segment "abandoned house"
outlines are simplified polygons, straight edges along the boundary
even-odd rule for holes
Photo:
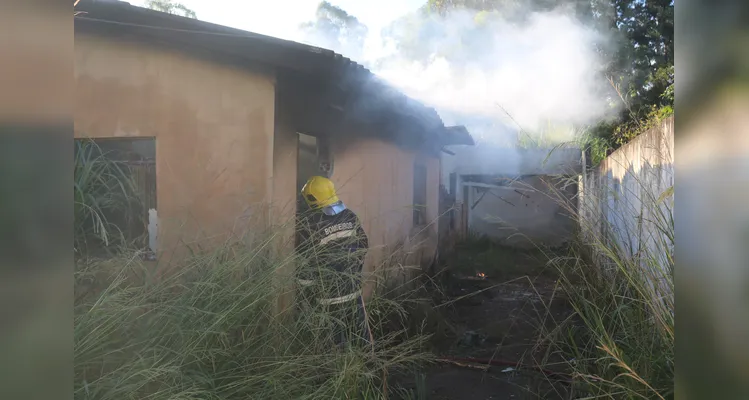
[[[146,9],[118,1],[81,0],[76,10],[83,12],[75,17],[76,139],[91,138],[110,146],[127,147],[142,156],[144,179],[150,212],[143,215],[143,226],[149,225],[149,244],[161,264],[181,259],[187,247],[198,243],[203,247],[292,220],[297,212],[298,192],[308,176],[326,175],[336,183],[341,199],[360,216],[372,244],[365,269],[382,262],[387,247],[405,243],[422,243],[415,263],[430,263],[437,253],[438,216],[441,175],[440,155],[444,145],[474,144],[465,127],[445,127],[437,113],[385,84],[360,65],[332,51]]]

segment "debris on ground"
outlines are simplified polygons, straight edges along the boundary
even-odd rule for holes
[[[539,324],[559,322],[573,312],[558,293],[556,277],[544,269],[546,263],[534,254],[514,252],[500,263],[492,264],[490,258],[467,250],[464,255],[456,254],[451,259],[458,268],[449,267],[442,282],[445,307],[440,307],[442,316],[453,329],[453,340],[442,341],[442,347],[437,349],[437,364],[425,372],[426,398],[438,400],[531,399],[567,399],[569,377],[559,366],[566,365],[560,355],[551,354],[539,337]],[[459,262],[466,259],[472,262]]]

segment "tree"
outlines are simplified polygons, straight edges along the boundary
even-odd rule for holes
[[[181,3],[170,0],[147,0],[146,3],[147,8],[167,13],[195,19],[197,19],[196,13]]]
[[[300,26],[301,30],[305,33],[306,39],[315,43],[316,45],[341,52],[352,58],[358,58],[362,54],[363,48],[368,32],[367,26],[363,24],[355,17],[349,14],[344,10],[325,1],[318,4],[315,20],[310,22],[305,23]]]
[[[660,119],[673,113],[674,97],[674,0],[607,0],[611,2],[611,12],[606,16],[612,29],[619,33],[622,40],[612,56],[612,61],[607,71],[608,75],[617,86],[620,94],[626,102],[626,106],[616,123],[600,124],[593,129],[593,136],[603,141],[610,150],[628,141]]]
[[[673,81],[674,47],[674,17],[673,0],[649,0],[645,1],[629,0],[617,0],[621,9],[620,28],[629,40],[628,47],[632,69],[629,95],[641,105],[667,105],[669,101],[662,96]]]

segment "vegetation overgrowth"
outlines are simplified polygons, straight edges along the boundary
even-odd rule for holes
[[[587,188],[578,198],[570,198],[564,187],[577,183],[578,176],[547,178],[545,193],[559,204],[567,215],[580,222],[575,238],[567,247],[551,249],[537,243],[535,252],[522,252],[544,259],[551,270],[527,271],[523,272],[556,277],[561,295],[572,309],[571,317],[553,324],[538,323],[539,346],[550,346],[551,352],[565,356],[564,368],[571,374],[576,392],[586,399],[600,398],[617,399],[672,399],[674,395],[675,322],[674,317],[674,243],[673,188],[658,192],[646,183],[657,181],[644,176],[634,177],[638,191],[633,193],[615,193],[612,187]],[[517,251],[500,247],[483,237],[471,235],[457,247],[468,247],[471,254],[460,259],[460,264],[470,269],[473,261],[482,267],[500,265],[502,271],[512,274]],[[631,205],[612,209],[606,220],[597,206],[614,196],[622,203],[625,197],[642,206],[636,213],[630,215]],[[554,321],[554,315],[538,315],[539,320]]]
[[[569,368],[578,382],[583,383],[589,398],[634,399],[671,399],[674,395],[674,350],[675,340],[674,301],[674,247],[673,188],[657,193],[642,181],[638,179],[639,195],[628,193],[643,205],[638,215],[623,229],[615,229],[611,221],[596,213],[595,204],[617,194],[609,192],[614,188],[600,188],[596,192],[586,191],[582,202],[571,204],[558,189],[550,192],[580,224],[578,236],[566,254],[548,253],[549,263],[558,270],[560,285],[574,310],[574,316],[554,329],[542,333],[557,349],[567,356]],[[557,188],[564,184],[564,177],[548,183],[550,188]],[[628,215],[620,215],[614,219],[627,222]],[[612,212],[625,213],[620,209]]]
[[[386,398],[386,374],[407,371],[430,358],[422,349],[427,336],[410,334],[404,325],[396,326],[405,319],[407,302],[403,294],[396,300],[375,294],[366,304],[375,341],[373,346],[355,341],[344,347],[334,346],[332,325],[341,323],[329,309],[310,305],[291,295],[286,272],[289,264],[300,260],[271,258],[258,246],[242,245],[243,251],[229,245],[210,253],[193,256],[167,275],[158,275],[150,264],[139,261],[138,253],[107,259],[80,261],[76,273],[75,336],[75,398],[96,399],[148,398],[275,399]],[[284,297],[292,299],[289,308],[278,306]]]
[[[209,251],[196,251],[168,269],[156,262],[144,261],[142,248],[132,246],[143,238],[129,238],[112,220],[112,215],[136,217],[139,207],[134,185],[126,167],[102,154],[92,140],[77,141],[75,173],[76,227],[76,258],[74,321],[75,399],[168,399],[181,398],[218,399],[381,399],[396,394],[406,398],[414,395],[386,385],[389,374],[410,373],[433,357],[425,350],[426,336],[408,313],[421,291],[415,279],[377,290],[366,301],[366,311],[375,342],[353,341],[338,347],[334,341],[334,325],[354,330],[354,325],[330,309],[300,297],[291,272],[315,254],[289,254],[279,250],[289,244],[282,239],[287,227],[274,227],[248,238],[235,238]],[[382,282],[391,269],[385,266],[369,279]],[[107,251],[88,252],[93,247]],[[387,260],[397,265],[397,258]]]

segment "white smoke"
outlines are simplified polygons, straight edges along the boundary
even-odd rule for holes
[[[428,24],[430,36],[421,38],[424,48],[432,53],[425,59],[416,61],[397,46],[395,34],[382,30],[380,34],[371,28],[363,51],[354,58],[410,96],[436,108],[446,123],[466,125],[480,140],[507,144],[516,140],[518,128],[533,135],[551,125],[571,127],[595,123],[604,118],[612,108],[603,94],[608,84],[603,78],[601,72],[605,61],[595,49],[607,41],[605,37],[594,29],[559,11],[530,13],[528,18],[509,20],[494,16],[480,34],[473,34],[476,28],[475,14],[463,11],[452,12],[446,17],[411,16],[413,24]],[[557,141],[570,141],[576,132],[572,128],[555,132]],[[449,57],[439,55],[438,51],[457,48],[461,58],[452,63]],[[350,49],[334,49],[347,55]]]

